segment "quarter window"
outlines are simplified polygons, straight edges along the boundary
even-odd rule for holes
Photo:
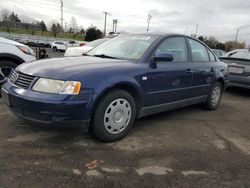
[[[216,61],[215,57],[211,51],[209,49],[208,51],[210,59],[210,61],[215,62]]]
[[[173,62],[186,62],[188,61],[187,48],[185,40],[183,37],[171,37],[173,38],[168,38],[163,41],[156,50],[156,53],[163,52],[168,52],[173,54],[174,58]]]
[[[200,43],[194,40],[190,39],[188,39],[191,49],[192,58],[193,62],[209,62],[209,58],[206,47]]]

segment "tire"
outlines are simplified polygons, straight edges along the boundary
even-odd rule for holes
[[[133,125],[136,117],[136,105],[134,99],[127,91],[119,89],[115,89],[117,90],[113,90],[103,97],[97,106],[94,112],[91,125],[90,130],[93,136],[100,140],[108,142],[115,141],[119,140],[126,136]]]
[[[204,105],[204,107],[208,110],[213,111],[211,110],[216,110],[219,106],[223,92],[223,91],[221,83],[217,82],[213,84],[210,90],[207,102]]]
[[[53,52],[57,52],[57,47],[53,47]]]
[[[6,81],[9,75],[17,66],[17,64],[11,61],[5,60],[1,60],[0,63],[0,90],[2,86]]]

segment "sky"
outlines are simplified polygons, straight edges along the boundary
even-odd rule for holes
[[[121,1],[117,0],[63,0],[64,25],[69,25],[73,15],[76,19],[78,27],[87,28],[92,25],[96,26],[103,31],[104,25],[104,11],[109,13],[107,17],[107,32],[112,31],[112,25],[113,19],[118,19],[118,32],[141,33],[145,33],[147,28],[147,21],[148,15],[152,16],[149,28],[150,32],[159,32],[163,33],[167,32],[176,33],[180,33],[190,35],[196,33],[196,29],[198,24],[198,35],[208,36],[212,36],[223,42],[235,39],[236,31],[239,28],[239,41],[244,41],[250,45],[250,0],[149,0],[125,0]],[[8,9],[20,15],[28,16],[37,20],[44,20],[47,25],[51,24],[52,20],[60,22],[60,0],[0,0],[0,9]]]

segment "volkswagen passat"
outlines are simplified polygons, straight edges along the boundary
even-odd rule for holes
[[[106,141],[114,141],[122,138],[128,133],[137,118],[161,112],[194,104],[201,103],[209,110],[215,110],[219,105],[223,91],[228,82],[228,69],[227,65],[219,61],[207,46],[198,40],[187,36],[170,34],[164,35],[143,34],[141,35],[121,35],[106,42],[93,49],[83,57],[78,57],[50,59],[23,64],[16,69],[2,89],[3,99],[13,112],[20,117],[33,122],[43,124],[58,124],[81,125],[99,139]]]

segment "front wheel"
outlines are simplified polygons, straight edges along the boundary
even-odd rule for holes
[[[124,137],[129,131],[133,125],[135,120],[136,114],[136,107],[134,99],[127,91],[118,89],[117,90],[113,90],[105,96],[102,99],[97,106],[94,113],[92,121],[91,130],[92,134],[97,138],[101,140],[110,142],[111,141],[115,141],[120,139]]]
[[[2,86],[5,82],[6,82],[11,73],[17,66],[18,65],[10,61],[4,60],[5,61],[0,61],[0,90]]]
[[[213,84],[210,91],[207,102],[204,105],[205,108],[209,110],[216,110],[218,107],[220,103],[223,91],[221,83],[217,82]]]

